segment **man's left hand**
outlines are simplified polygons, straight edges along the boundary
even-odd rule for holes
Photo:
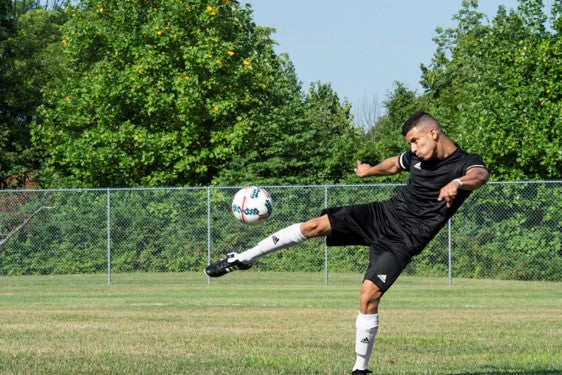
[[[437,200],[440,201],[445,200],[446,202],[446,208],[450,208],[454,199],[456,198],[460,184],[458,180],[453,180],[442,188],[441,188],[439,196]]]

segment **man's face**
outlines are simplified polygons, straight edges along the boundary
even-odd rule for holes
[[[437,131],[433,128],[427,127],[414,127],[407,133],[405,137],[406,141],[410,144],[411,150],[417,157],[423,160],[429,160],[433,158],[436,154],[437,139],[438,135]]]

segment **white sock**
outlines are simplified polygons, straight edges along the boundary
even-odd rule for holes
[[[368,369],[368,363],[374,346],[375,338],[378,328],[378,314],[363,314],[359,313],[356,320],[356,341],[355,350],[357,354],[355,365],[352,370],[364,370]]]
[[[282,229],[259,242],[256,246],[237,255],[237,259],[242,262],[248,264],[253,262],[262,256],[274,251],[282,249],[304,242],[307,238],[302,233],[300,229],[301,223],[297,223]]]

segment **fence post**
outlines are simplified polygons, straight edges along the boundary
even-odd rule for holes
[[[208,266],[211,262],[211,191],[209,186],[207,189],[207,264]],[[212,284],[211,283],[211,279],[210,276],[207,276],[208,281],[208,285]]]
[[[329,266],[328,249],[327,243],[325,240],[324,244],[325,250],[325,265],[325,269],[324,282],[327,287],[328,284],[328,270]],[[324,187],[324,207],[327,208],[328,206],[328,188],[325,184]]]
[[[448,281],[450,288],[452,285],[452,235],[451,226],[452,228],[451,222],[451,218],[449,218],[448,223]]]
[[[110,204],[111,200],[110,195],[110,190],[108,187],[107,192],[107,286],[111,285],[111,226],[110,228],[111,222],[110,218],[111,214]]]

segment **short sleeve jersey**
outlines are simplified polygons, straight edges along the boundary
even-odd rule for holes
[[[440,189],[453,180],[466,174],[469,169],[477,167],[486,168],[480,155],[467,153],[457,146],[456,150],[446,158],[441,160],[430,160],[426,161],[418,158],[410,151],[406,151],[399,156],[400,167],[404,170],[410,172],[410,177],[406,185],[394,197],[387,201],[385,207],[388,215],[392,216],[394,222],[398,224],[399,230],[407,235],[413,243],[408,246],[413,254],[420,251],[437,233],[471,193],[470,191],[460,189],[450,208],[446,208],[446,200],[438,201]]]

